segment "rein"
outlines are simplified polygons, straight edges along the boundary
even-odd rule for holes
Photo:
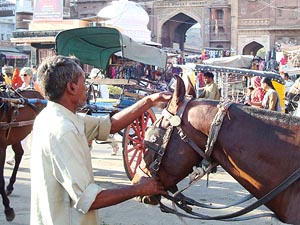
[[[275,196],[283,191],[300,178],[300,168],[296,169],[291,175],[276,187],[269,192],[261,198],[255,202],[248,206],[243,209],[233,213],[224,215],[216,216],[208,216],[197,213],[190,211],[189,213],[192,215],[186,215],[188,214],[181,213],[167,206],[160,202],[161,211],[164,212],[168,213],[172,213],[182,217],[197,219],[208,220],[214,220],[235,221],[246,220],[264,216],[270,216],[277,217],[272,213],[266,213],[259,215],[251,217],[247,217],[238,219],[232,219],[248,213],[272,200]],[[172,201],[174,201],[174,199],[169,196],[163,196]],[[175,203],[176,205],[180,207],[180,206],[176,201]]]
[[[196,219],[209,220],[238,221],[252,219],[260,217],[272,216],[275,217],[274,213],[267,213],[241,218],[235,218],[244,215],[265,204],[271,200],[276,196],[283,191],[300,178],[300,168],[293,172],[290,176],[261,198],[243,209],[233,213],[217,216],[209,216],[200,214],[192,211],[191,207],[187,207],[187,204],[208,208],[214,208],[190,199],[179,199],[175,197],[192,185],[191,184],[199,180],[204,176],[214,170],[218,164],[211,159],[212,150],[216,141],[225,116],[226,114],[230,120],[229,112],[228,110],[232,103],[228,102],[220,103],[218,106],[219,109],[212,122],[208,136],[205,152],[191,139],[187,136],[181,127],[181,119],[187,105],[193,99],[187,95],[174,116],[165,109],[162,111],[162,116],[158,121],[160,121],[164,117],[172,124],[166,129],[162,139],[162,143],[160,148],[155,148],[151,147],[151,143],[157,142],[157,138],[161,138],[162,129],[156,127],[157,122],[153,124],[156,128],[156,133],[147,142],[145,134],[145,143],[148,148],[156,152],[156,157],[149,167],[152,175],[156,176],[158,172],[168,143],[169,143],[171,135],[175,127],[181,139],[192,147],[203,159],[202,164],[204,168],[199,167],[193,168],[192,178],[188,186],[178,191],[172,196],[163,196],[173,203],[173,209],[165,205],[159,200],[160,208],[162,212],[171,213],[181,217]],[[243,201],[224,208],[230,207],[246,201],[253,197],[250,193]],[[182,213],[177,211],[175,205],[182,209],[189,214]]]

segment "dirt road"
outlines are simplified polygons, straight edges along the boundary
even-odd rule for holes
[[[179,225],[184,224],[177,216],[164,213],[163,214],[157,206],[148,206],[138,202],[134,199],[128,201],[118,205],[99,210],[102,225]],[[201,181],[185,192],[186,195],[199,201],[221,205],[226,205],[235,201],[248,193],[224,171],[221,167],[217,173],[210,176],[209,186],[206,188],[206,180]],[[124,185],[131,185],[125,174],[122,159],[121,152],[116,156],[110,156],[111,147],[106,144],[98,144],[94,143],[94,147],[92,152],[95,178],[98,184],[105,188],[109,188],[118,187]],[[16,214],[16,219],[12,222],[6,222],[2,204],[0,204],[0,225],[28,225],[30,216],[30,172],[29,168],[30,158],[30,153],[25,153],[24,157],[19,170],[14,192],[10,197],[11,205],[14,209]],[[265,218],[261,218],[248,221],[234,222],[206,221],[200,220],[184,219],[185,224],[192,225],[200,224],[211,225],[222,225],[220,224],[232,225],[239,224],[250,225],[283,224],[272,218],[269,217]],[[195,210],[203,214],[216,215],[229,213],[241,209],[237,206],[229,210]],[[5,164],[5,169],[6,183],[12,170],[11,166]],[[251,215],[270,211],[264,207],[263,206],[251,213]],[[7,150],[7,158],[10,158],[13,154],[11,150]],[[179,184],[183,187],[189,180],[185,179]]]

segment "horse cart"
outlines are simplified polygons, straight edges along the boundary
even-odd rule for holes
[[[138,43],[125,35],[121,34],[117,29],[104,27],[90,27],[86,28],[81,28],[63,31],[56,36],[56,52],[60,55],[70,56],[71,55],[77,57],[81,63],[97,68],[104,74],[106,79],[88,78],[86,81],[90,88],[89,96],[94,96],[87,103],[88,108],[92,110],[92,115],[96,115],[110,113],[120,110],[132,104],[144,96],[161,90],[164,88],[160,80],[153,80],[138,76],[129,69],[141,63],[145,65],[150,65],[154,68],[164,70],[166,66],[167,56],[164,51],[156,47]],[[121,133],[122,137],[123,157],[125,170],[129,179],[132,179],[138,166],[142,159],[146,150],[143,141],[146,127],[153,123],[157,119],[152,108],[137,119]],[[111,99],[104,99],[98,98],[93,94],[98,85],[107,85],[121,88],[121,93]],[[119,69],[116,73],[114,79],[107,79],[111,74],[108,70],[114,67]],[[112,58],[117,58],[113,63]]]

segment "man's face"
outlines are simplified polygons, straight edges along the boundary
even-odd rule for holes
[[[77,102],[77,107],[80,108],[84,106],[85,106],[87,97],[87,88],[85,84],[85,76],[83,70],[82,73],[82,77],[81,75],[78,79],[78,81],[77,86],[78,84],[77,91],[77,95],[76,93],[78,101]]]
[[[205,76],[204,75],[204,80],[205,84],[210,84],[211,83],[213,79],[211,77]]]

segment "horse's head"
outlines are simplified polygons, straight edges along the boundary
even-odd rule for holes
[[[152,126],[148,128],[145,137],[145,143],[148,148],[148,150],[133,180],[133,183],[139,182],[140,176],[158,176],[164,186],[167,190],[174,191],[177,183],[187,176],[192,171],[192,167],[200,164],[202,158],[192,148],[192,147],[182,140],[181,134],[180,130],[190,134],[192,131],[189,123],[187,113],[190,100],[196,97],[195,91],[189,79],[185,83],[178,75],[177,78],[176,87],[174,91],[173,96],[168,105],[162,112],[162,117],[155,122]]]

